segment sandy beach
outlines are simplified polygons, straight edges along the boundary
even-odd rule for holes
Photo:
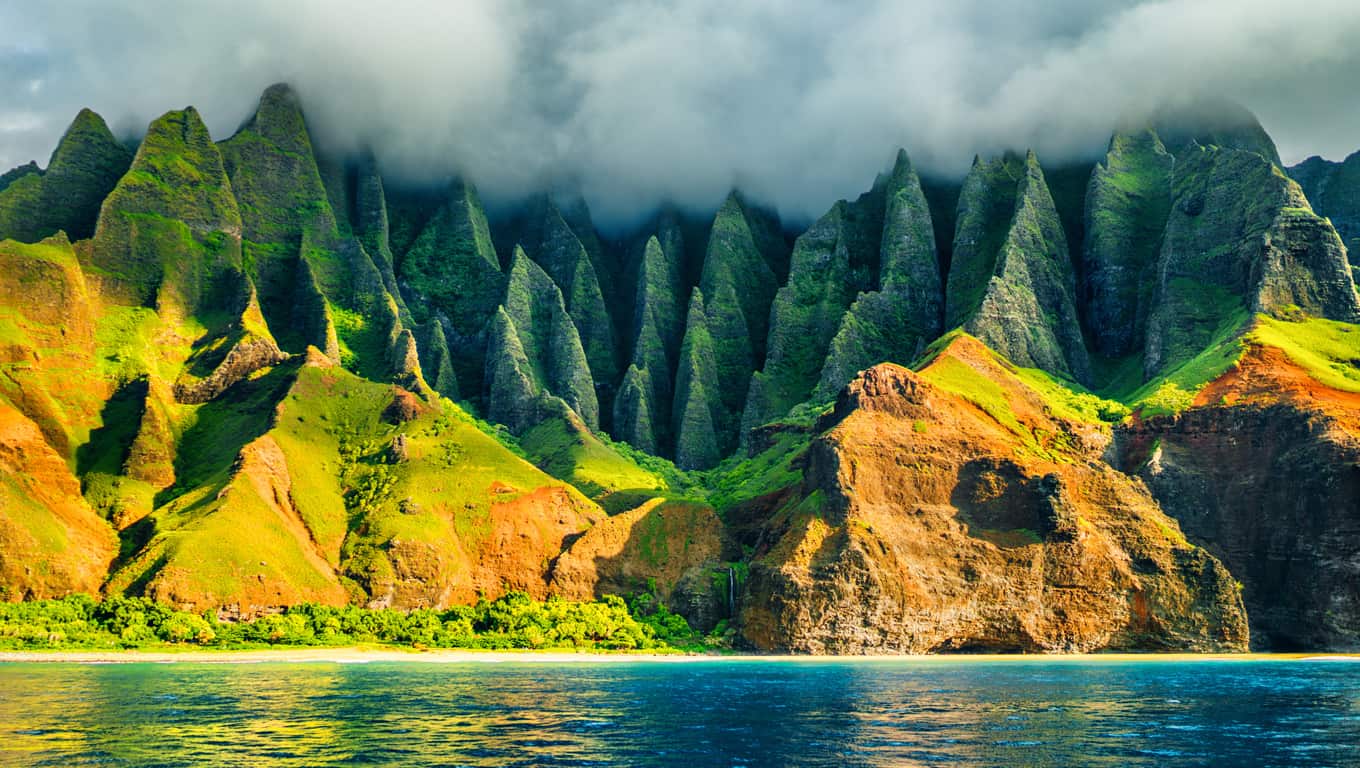
[[[1360,662],[1360,654],[1313,653],[1263,654],[968,654],[837,656],[731,654],[721,655],[711,654],[544,651],[419,650],[381,647],[341,647],[337,648],[292,648],[245,650],[184,650],[0,651],[0,663],[29,663],[36,662],[101,664],[124,663],[209,663],[236,664],[269,663],[339,663],[406,662],[452,664],[481,663],[572,664],[683,663],[710,662],[807,663],[889,663],[909,661],[915,663],[1096,662],[1149,662],[1337,661]]]

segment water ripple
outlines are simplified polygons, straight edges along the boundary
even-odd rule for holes
[[[724,662],[595,665],[371,663],[367,664],[129,665],[0,664],[0,765],[129,766],[243,765],[273,767],[343,765],[778,766],[996,765],[1193,766],[1246,764],[1265,766],[1343,766],[1360,752],[1360,665],[1289,662],[1199,663],[902,662],[800,664]]]

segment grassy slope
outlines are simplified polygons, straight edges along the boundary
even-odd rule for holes
[[[492,506],[558,483],[506,448],[453,403],[417,404],[414,418],[398,424],[383,416],[400,391],[391,385],[364,380],[341,368],[289,363],[242,384],[185,420],[202,426],[202,440],[190,426],[181,440],[181,484],[152,515],[150,542],[124,564],[112,581],[112,587],[174,599],[205,597],[218,602],[342,601],[357,588],[348,578],[391,579],[393,565],[384,554],[392,542],[427,544],[441,553],[461,552],[475,555],[492,531]],[[453,577],[468,575],[455,559]]]
[[[1250,344],[1277,347],[1321,384],[1341,391],[1360,392],[1360,325],[1315,318],[1288,320],[1262,315],[1251,317],[1240,311],[1221,324],[1210,345],[1195,356],[1146,383],[1139,383],[1135,372],[1112,370],[1113,382],[1095,394],[1077,385],[1034,369],[1013,369],[1019,380],[1044,400],[1054,415],[1076,421],[1092,423],[1116,420],[1133,410],[1145,418],[1178,413],[1190,407],[1200,390],[1234,366]],[[962,366],[952,361],[932,372],[931,378],[946,388],[968,397],[1004,424],[1010,426],[1013,419],[1000,404],[998,384],[974,372],[961,371]]]
[[[1360,392],[1360,326],[1330,320],[1311,318],[1300,321],[1288,321],[1262,316],[1246,336],[1247,342],[1278,347],[1296,364],[1303,368],[1321,384],[1343,391]]]
[[[605,499],[619,493],[626,493],[631,497],[660,495],[669,489],[669,484],[659,473],[645,469],[596,436],[563,418],[549,418],[528,431],[520,438],[520,444],[527,454],[534,458],[539,467],[551,475],[572,484],[590,498],[603,503]]]

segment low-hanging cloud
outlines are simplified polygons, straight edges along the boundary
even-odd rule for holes
[[[1350,0],[1130,0],[925,0],[744,0],[515,0],[491,1],[243,0],[228,2],[55,0],[0,5],[0,55],[0,167],[46,157],[77,108],[91,105],[122,133],[136,136],[156,114],[193,103],[223,139],[249,115],[262,88],[281,79],[298,87],[319,142],[339,151],[371,146],[390,174],[417,182],[466,173],[491,200],[507,200],[548,187],[577,189],[603,221],[623,222],[664,201],[711,209],[734,184],[795,219],[817,216],[837,198],[855,195],[904,145],[924,172],[960,176],[974,154],[1033,146],[1047,164],[1099,152],[1115,121],[1206,94],[1237,99],[1258,114],[1290,162],[1314,153],[1339,158],[1360,146],[1360,4]]]

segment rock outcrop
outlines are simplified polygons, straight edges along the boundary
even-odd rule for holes
[[[582,242],[552,200],[544,196],[535,208],[535,213],[541,212],[541,220],[525,233],[526,237],[519,243],[524,250],[553,280],[562,292],[565,308],[576,328],[595,382],[597,398],[606,411],[612,407],[614,384],[619,375],[614,327],[594,263]]]
[[[873,188],[852,203],[842,201],[797,239],[793,250],[788,283],[778,291],[773,305],[767,355],[762,370],[753,375],[742,423],[742,436],[769,419],[785,415],[794,406],[811,398],[827,401],[862,368],[886,360],[906,365],[938,333],[943,300],[939,267],[930,215],[918,178],[904,150],[899,152],[892,170],[878,178]]]
[[[1098,460],[1098,442],[1045,413],[1040,400],[1015,379],[979,344],[963,336],[941,353],[932,366],[968,366],[977,376],[1001,383],[1012,429],[976,404],[931,383],[931,365],[919,375],[888,363],[869,369],[847,387],[808,452],[802,492],[766,524],[765,546],[753,559],[741,617],[742,635],[758,648],[813,653],[883,653],[940,651],[1245,650],[1248,640],[1245,614],[1231,575],[1215,557],[1189,543],[1141,485]]]
[[[767,354],[763,369],[752,377],[743,419],[743,434],[816,394],[830,399],[860,368],[889,360],[904,364],[939,332],[941,303],[940,276],[929,210],[907,153],[900,151],[894,167],[853,203],[838,202],[794,243],[788,283],[780,289],[772,307]],[[862,302],[851,318],[846,313],[857,300]],[[869,298],[881,290],[887,295]]]
[[[703,263],[699,285],[704,301],[705,322],[712,341],[714,366],[722,387],[715,394],[720,405],[714,413],[714,428],[720,456],[729,454],[737,443],[741,417],[751,376],[765,357],[771,305],[777,290],[788,272],[788,257],[776,219],[732,193],[715,216]],[[677,397],[684,395],[677,385]]]
[[[1147,318],[1151,308],[1154,271],[1171,204],[1171,172],[1175,161],[1152,129],[1118,132],[1112,137],[1105,157],[1093,170],[1087,189],[1085,213],[1085,242],[1082,250],[1083,282],[1080,297],[1094,353],[1111,359],[1142,351]]]
[[[671,422],[674,394],[673,385],[685,323],[683,308],[681,255],[679,248],[664,249],[655,235],[645,241],[637,273],[632,324],[631,360],[614,407],[614,436],[653,454],[670,455],[673,445]]]
[[[580,338],[565,308],[561,290],[544,271],[517,247],[511,261],[503,304],[497,311],[490,328],[489,346],[487,351],[486,392],[489,417],[519,433],[535,424],[533,403],[542,395],[559,397],[592,429],[599,429],[599,410],[590,370]]]
[[[860,294],[847,312],[830,344],[813,396],[814,400],[830,400],[858,371],[880,362],[894,362],[905,365],[918,357],[926,344],[941,333],[945,299],[934,225],[920,182],[904,150],[900,151],[886,190],[883,231],[880,243],[879,274],[876,291]]]
[[[388,289],[395,281],[380,268],[362,242],[341,230],[341,219],[334,210],[315,155],[301,105],[295,93],[285,84],[267,88],[252,119],[220,147],[242,215],[243,247],[251,280],[257,287],[263,319],[287,351],[299,353],[311,345],[329,351],[333,332],[341,361],[376,378],[400,378],[420,374],[404,364],[403,330],[398,304]],[[374,204],[365,198],[368,207],[359,209],[360,219],[385,262],[389,257],[384,244],[385,213],[372,211]],[[296,316],[299,305],[315,306],[318,293],[330,322]]]
[[[1313,209],[1317,214],[1328,218],[1346,245],[1353,271],[1360,269],[1360,152],[1355,152],[1339,163],[1331,162],[1315,156],[1287,169],[1288,173],[1302,188]]]
[[[701,596],[725,595],[728,583],[725,570],[716,584],[720,564],[733,554],[733,545],[724,539],[723,525],[711,508],[692,502],[654,500],[600,522],[575,541],[555,562],[550,591],[568,599],[587,600],[610,594],[651,593],[691,620],[691,626],[706,632],[713,627],[719,612],[726,613],[726,604],[713,611]],[[687,581],[697,583],[685,588]]]
[[[76,592],[97,593],[117,552],[117,540],[112,528],[93,511],[81,495],[80,485],[63,458],[49,445],[37,425],[0,397],[0,601],[57,598]]]
[[[720,440],[720,427],[726,414],[720,393],[720,383],[713,338],[708,328],[703,293],[696,288],[691,297],[676,380],[673,416],[673,429],[675,436],[675,460],[678,466],[687,469],[704,469],[714,466],[725,454],[724,445]]]
[[[1160,417],[1122,426],[1117,433],[1121,468],[1142,478],[1165,510],[1176,518],[1190,538],[1218,556],[1241,583],[1256,650],[1360,649],[1360,430],[1360,393],[1337,390],[1319,383],[1278,348],[1253,345],[1239,363],[1199,393],[1192,408],[1176,417]]]
[[[489,226],[475,186],[459,179],[450,184],[433,204],[433,212],[426,218],[419,214],[424,209],[418,204],[415,212],[402,211],[400,226],[391,233],[393,252],[397,254],[397,274],[407,303],[416,321],[424,326],[437,317],[448,321],[443,330],[453,358],[458,390],[466,396],[482,393],[486,366],[486,330],[506,290],[506,276],[502,271],[492,242]]]

